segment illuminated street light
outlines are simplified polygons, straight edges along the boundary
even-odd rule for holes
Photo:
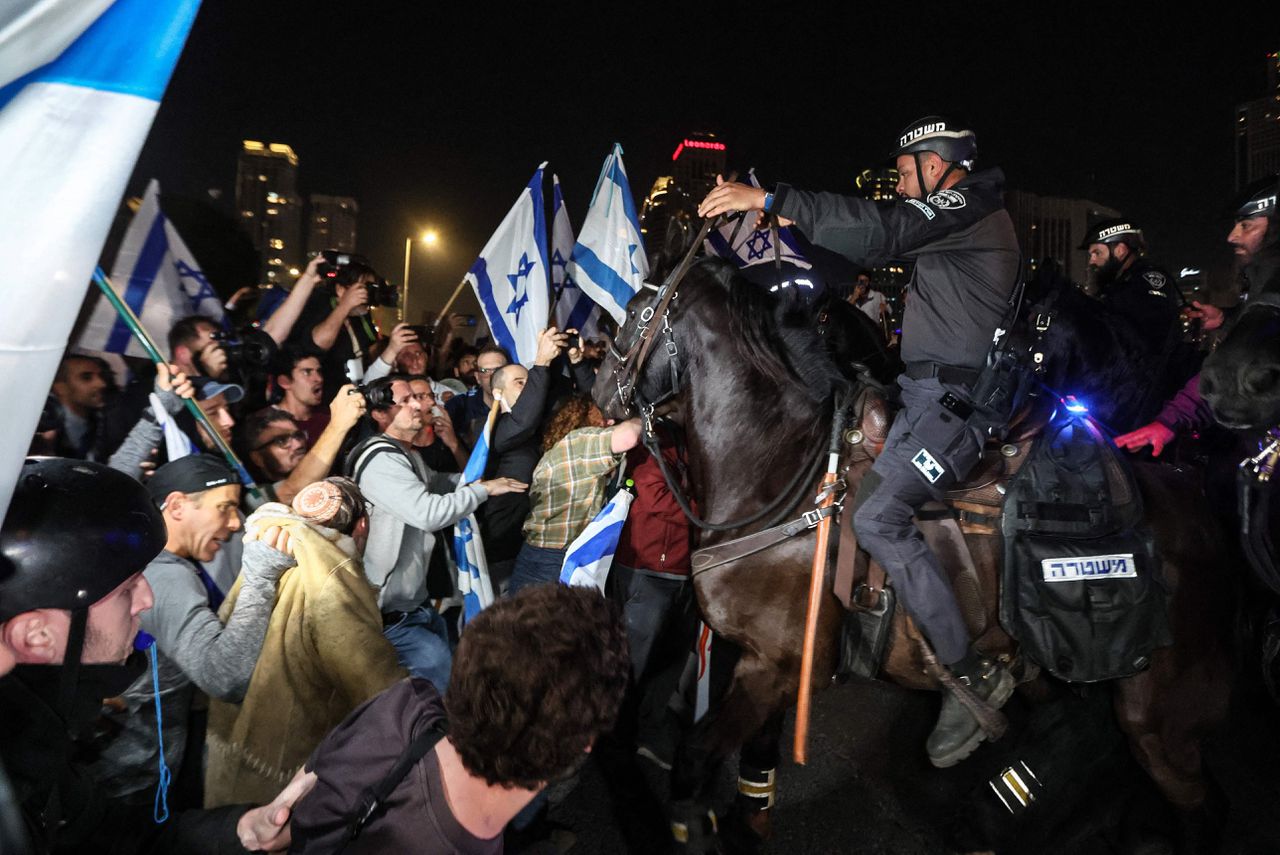
[[[404,274],[402,288],[400,315],[402,321],[406,316],[411,253],[413,240],[410,235],[405,241]],[[436,246],[439,241],[439,235],[433,228],[421,232],[419,239],[422,244],[428,247]]]

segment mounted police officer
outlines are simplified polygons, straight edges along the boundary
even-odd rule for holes
[[[781,183],[773,193],[739,184],[720,184],[699,207],[703,217],[736,210],[762,210],[794,223],[810,240],[869,268],[895,258],[915,261],[903,322],[902,354],[907,370],[899,378],[904,405],[874,466],[860,484],[852,523],[862,546],[885,568],[904,607],[928,637],[940,661],[992,707],[1001,707],[1013,691],[1014,679],[1002,665],[974,649],[948,577],[911,518],[924,503],[939,498],[977,464],[986,434],[1004,427],[972,406],[969,397],[1009,305],[1019,274],[1020,254],[1012,223],[1002,203],[1004,176],[999,168],[972,172],[977,151],[974,132],[943,116],[928,116],[906,127],[892,153],[899,176],[897,199],[887,203],[799,190]],[[928,739],[928,753],[935,766],[951,766],[968,756],[985,736],[975,718],[948,692],[937,726]]]
[[[1089,267],[1099,291],[1099,299],[1112,311],[1127,320],[1141,336],[1152,359],[1167,358],[1181,335],[1180,315],[1182,300],[1173,276],[1146,255],[1147,248],[1142,229],[1128,218],[1100,220],[1090,228],[1079,248],[1088,252]]]

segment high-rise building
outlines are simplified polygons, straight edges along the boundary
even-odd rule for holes
[[[353,253],[356,248],[358,206],[356,200],[350,197],[312,194],[310,198],[309,230],[307,244],[308,253],[316,253],[326,249],[334,249]]]
[[[1235,126],[1236,146],[1236,184],[1237,190],[1268,175],[1280,173],[1280,50],[1267,54],[1268,87],[1266,96],[1237,105]]]
[[[868,200],[877,201],[894,198],[896,194],[896,188],[899,178],[897,170],[891,167],[865,169],[855,178],[854,182],[860,196]]]
[[[265,144],[252,140],[245,140],[238,160],[236,198],[238,216],[262,260],[262,283],[275,283],[285,281],[290,277],[290,269],[300,267],[302,263],[302,205],[297,190],[297,174],[298,158],[290,146],[278,143]]]
[[[726,146],[712,133],[695,133],[684,138],[676,147],[672,156],[674,177],[679,186],[694,199],[701,200],[715,185],[717,175],[723,174],[726,161]]]
[[[1101,219],[1120,216],[1115,210],[1088,200],[1042,196],[1022,191],[1007,191],[1006,196],[1006,207],[1012,219],[1022,255],[1030,271],[1034,271],[1048,259],[1055,259],[1062,265],[1064,272],[1072,281],[1083,284],[1087,277],[1087,251],[1078,249],[1090,224]]]

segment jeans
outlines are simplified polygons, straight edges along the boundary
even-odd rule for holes
[[[399,622],[384,628],[384,635],[396,650],[400,663],[415,676],[428,680],[443,695],[448,686],[451,668],[452,656],[445,620],[430,606],[420,606],[406,614]]]
[[[534,546],[527,543],[522,546],[517,557],[507,590],[508,595],[513,594],[523,588],[538,584],[558,581],[565,556],[565,549],[552,549]]]

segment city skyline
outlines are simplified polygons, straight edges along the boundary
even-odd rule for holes
[[[1265,58],[1277,48],[1264,28],[1223,21],[1238,31],[1219,39],[1194,19],[1125,20],[1102,28],[1065,10],[999,15],[965,30],[953,21],[931,40],[886,8],[884,18],[922,36],[867,41],[857,34],[875,15],[777,21],[777,26],[726,33],[723,21],[701,9],[682,10],[679,27],[661,28],[659,18],[630,12],[615,20],[608,38],[586,39],[587,24],[564,11],[519,10],[502,24],[451,18],[447,25],[419,10],[388,7],[334,20],[290,1],[263,8],[233,1],[203,7],[129,188],[134,193],[153,175],[172,193],[202,197],[209,188],[231,190],[233,157],[243,138],[290,144],[301,160],[299,195],[332,194],[359,200],[360,248],[389,278],[398,279],[405,238],[428,226],[441,232],[440,246],[414,263],[415,306],[442,302],[509,207],[531,168],[545,158],[560,176],[574,226],[580,226],[603,158],[615,140],[622,143],[634,191],[642,197],[658,175],[669,174],[673,147],[692,132],[709,131],[728,146],[727,169],[755,168],[761,180],[854,194],[857,174],[879,166],[902,125],[925,112],[954,112],[978,130],[979,167],[1003,166],[1010,188],[1046,196],[1091,199],[1144,223],[1155,255],[1170,268],[1226,262],[1224,211],[1234,189],[1233,121],[1237,105],[1266,94]],[[383,50],[406,43],[400,33],[481,32],[481,41],[437,38],[430,50]],[[324,49],[369,47],[361,62],[329,63]],[[293,50],[314,52],[307,62],[295,62]],[[782,45],[796,46],[793,64]]]

